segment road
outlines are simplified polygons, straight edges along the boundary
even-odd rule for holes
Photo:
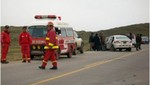
[[[45,70],[42,70],[38,69],[38,66],[41,65],[41,60],[34,60],[30,63],[22,63],[21,61],[11,62],[8,64],[2,64],[1,67],[1,85],[148,85],[149,79],[149,50],[149,46],[147,45],[142,45],[142,50],[138,51],[136,51],[134,47],[131,52],[124,52],[126,51],[121,52],[117,51],[118,52],[104,51],[90,51],[86,52],[83,54],[79,54],[74,56],[70,59],[68,59],[64,57],[58,60],[59,64],[59,69],[54,71],[55,70],[48,70],[51,66],[51,62],[49,62]]]

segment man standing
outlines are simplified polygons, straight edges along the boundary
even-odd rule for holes
[[[103,33],[101,33],[99,34],[100,40],[100,48],[103,52],[105,49],[105,37]]]
[[[43,61],[41,66],[38,67],[41,69],[45,69],[46,66],[49,59],[51,60],[53,67],[49,69],[52,70],[57,70],[57,66],[56,55],[54,54],[56,54],[55,50],[58,49],[58,42],[55,30],[54,31],[54,26],[52,22],[49,22],[47,26],[47,32],[45,40],[46,42],[46,46],[44,47],[45,51],[46,49]]]
[[[89,38],[90,50],[91,51],[92,51],[94,44],[94,37],[92,32]]]
[[[1,52],[2,50],[1,54],[2,52],[1,57],[1,63],[5,64],[9,63],[6,58],[6,57],[8,53],[9,48],[11,40],[10,37],[9,27],[10,26],[6,25],[3,32],[2,31],[1,38],[1,49],[2,47]]]
[[[100,49],[100,39],[97,33],[94,37],[94,45],[95,47],[94,51],[99,51]]]
[[[21,47],[22,57],[23,60],[22,61],[24,64],[27,60],[30,64],[30,59],[31,61],[30,56],[30,45],[32,42],[30,34],[27,32],[27,27],[25,26],[21,29],[24,31],[20,34],[19,39],[19,43]]]
[[[140,47],[141,39],[140,35],[138,33],[136,36],[136,50],[138,51]]]

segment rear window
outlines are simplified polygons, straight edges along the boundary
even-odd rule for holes
[[[120,37],[116,37],[116,39],[123,40],[128,40],[129,38],[125,36],[118,36]]]
[[[31,26],[27,29],[29,29],[29,32],[32,37],[46,37],[47,29],[46,31],[47,27],[45,26]]]

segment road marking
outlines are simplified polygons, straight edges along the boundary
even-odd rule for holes
[[[140,51],[127,54],[119,57],[107,60],[100,61],[92,64],[86,65],[85,67],[78,69],[74,71],[68,72],[54,77],[43,80],[40,81],[29,85],[37,85],[50,81],[55,80],[59,78],[60,78],[73,74],[87,69],[98,66],[99,65],[105,64],[116,60],[121,59],[125,57],[127,57],[134,54],[143,52],[144,51],[148,49],[143,49],[145,50]]]

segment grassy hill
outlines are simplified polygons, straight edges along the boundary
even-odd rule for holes
[[[142,24],[138,24],[127,26],[115,28],[106,30],[101,30],[93,33],[98,33],[103,32],[106,37],[111,35],[118,34],[126,34],[131,32],[135,34],[142,34],[148,36],[149,36],[149,23],[146,23]],[[22,56],[21,58],[21,54],[20,47],[18,41],[18,37],[22,29],[21,25],[20,27],[11,26],[10,28],[11,36],[11,42],[12,40],[8,55],[8,60],[14,60],[12,61],[17,60],[21,60]],[[91,33],[92,32],[81,31],[77,31],[77,32],[84,41],[85,46],[84,49],[85,51],[89,49],[89,46],[88,39]],[[1,27],[2,29],[3,31],[3,27]]]

